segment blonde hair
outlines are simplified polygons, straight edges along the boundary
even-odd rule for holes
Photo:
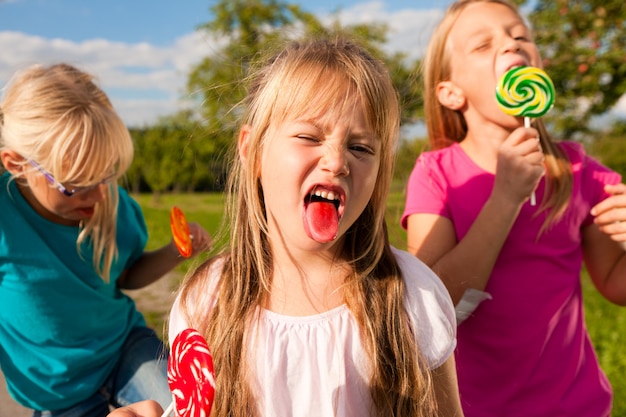
[[[0,135],[3,149],[13,150],[25,158],[21,163],[30,169],[29,159],[35,161],[53,175],[58,182],[80,186],[89,185],[115,171],[118,177],[127,170],[133,160],[133,145],[128,129],[114,110],[105,93],[95,84],[92,76],[70,65],[62,63],[46,67],[36,65],[17,73],[6,87],[1,108],[3,120],[0,124]],[[83,223],[76,243],[78,252],[84,242],[93,245],[93,266],[100,277],[107,282],[110,278],[111,264],[117,255],[116,226],[118,195],[117,184],[114,180],[107,188],[105,201],[96,203],[94,215]]]
[[[345,301],[359,324],[364,344],[372,362],[370,389],[375,415],[418,416],[434,415],[435,406],[429,374],[418,351],[404,308],[404,281],[388,242],[385,218],[386,201],[392,174],[399,131],[400,112],[397,94],[383,65],[354,43],[341,38],[291,43],[254,72],[250,78],[243,124],[250,126],[249,149],[245,167],[238,157],[234,157],[229,184],[230,252],[221,256],[224,261],[217,304],[210,313],[201,303],[209,261],[183,284],[181,296],[182,307],[189,324],[203,332],[214,354],[217,376],[216,416],[257,416],[253,394],[247,382],[246,343],[250,320],[263,302],[271,285],[272,260],[261,187],[259,180],[262,147],[268,131],[287,119],[295,119],[302,115],[338,114],[357,97],[363,108],[366,121],[381,141],[381,161],[376,185],[367,207],[345,235],[342,258],[353,260],[353,274],[344,284]]]
[[[442,105],[437,98],[436,89],[439,82],[451,80],[451,59],[450,48],[446,47],[449,34],[459,16],[468,5],[479,3],[492,3],[506,6],[519,16],[521,20],[525,21],[515,5],[506,0],[459,0],[450,5],[441,21],[432,35],[422,66],[424,86],[425,117],[431,148],[436,150],[446,147],[455,142],[461,142],[467,134],[467,125],[462,113],[448,108]],[[541,145],[545,155],[546,177],[546,191],[541,210],[551,209],[541,231],[562,215],[571,197],[572,181],[571,165],[565,154],[553,141],[541,119],[536,119],[532,122],[539,132]]]

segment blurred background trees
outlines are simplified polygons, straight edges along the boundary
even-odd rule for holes
[[[286,40],[306,35],[328,35],[343,33],[358,40],[387,65],[399,93],[403,108],[402,121],[404,127],[419,124],[423,119],[422,87],[418,60],[412,60],[402,53],[389,53],[385,49],[389,27],[383,22],[375,24],[343,25],[336,19],[325,25],[314,15],[303,10],[296,1],[262,0],[221,0],[214,3],[210,8],[213,19],[197,29],[218,41],[219,48],[209,52],[189,74],[185,93],[194,103],[192,108],[159,120],[155,125],[131,131],[136,144],[136,159],[127,176],[127,187],[133,191],[152,191],[156,199],[162,192],[189,191],[219,191],[223,187],[229,152],[236,136],[237,122],[240,112],[238,106],[245,93],[245,76],[249,67],[260,57],[274,50]],[[555,83],[556,93],[555,107],[546,117],[554,137],[584,141],[590,151],[608,165],[626,174],[626,156],[622,162],[620,155],[626,155],[626,122],[608,120],[606,115],[626,93],[626,11],[621,0],[517,0],[534,30],[546,69]],[[424,138],[408,136],[416,129],[404,129],[397,167],[398,179],[406,178],[416,157],[426,144]]]

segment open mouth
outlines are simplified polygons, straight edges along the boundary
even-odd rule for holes
[[[339,223],[342,213],[341,196],[340,192],[319,186],[316,186],[307,196],[304,203],[303,220],[305,231],[310,238],[321,243],[329,242],[333,240],[337,237],[339,229]]]
[[[332,203],[335,207],[336,210],[338,210],[340,205],[340,200],[339,195],[332,191],[321,190],[316,188],[309,196],[308,203],[315,202],[325,202]]]

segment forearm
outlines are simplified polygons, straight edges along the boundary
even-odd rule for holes
[[[146,252],[127,270],[124,278],[119,281],[120,288],[133,290],[144,287],[156,281],[177,266],[185,259],[180,254],[172,242],[157,250]]]
[[[471,288],[483,291],[485,288],[501,250],[520,210],[520,206],[509,203],[504,199],[490,198],[486,203],[463,239],[453,248],[441,257],[431,267],[444,282],[449,291],[454,304],[458,303],[467,289]]]
[[[607,235],[600,231],[596,225],[591,225],[583,230],[583,251],[586,267],[592,281],[600,293],[608,300],[618,305],[626,305],[626,253],[621,242],[614,241]]]
[[[438,406],[438,417],[463,417],[458,386],[458,382],[454,357],[452,355],[442,366],[432,371],[433,385],[435,392],[435,396]]]

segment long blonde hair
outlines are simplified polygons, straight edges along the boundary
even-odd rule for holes
[[[127,170],[133,160],[133,145],[128,129],[114,110],[105,93],[96,85],[92,76],[70,65],[62,63],[46,67],[38,65],[27,68],[16,74],[5,88],[3,101],[0,107],[0,136],[3,149],[13,150],[25,158],[21,163],[29,169],[34,169],[27,160],[35,161],[53,175],[58,182],[79,186],[92,184],[115,171],[119,177]],[[117,184],[114,180],[107,188],[107,195],[103,202],[96,203],[94,215],[82,225],[76,244],[79,251],[83,243],[90,243],[93,247],[93,266],[100,277],[107,282],[110,278],[111,264],[117,255],[116,226],[118,195]]]
[[[234,157],[229,186],[230,251],[222,256],[224,262],[217,304],[210,313],[201,301],[210,262],[202,266],[182,285],[181,304],[188,323],[203,332],[214,354],[217,376],[216,416],[250,416],[258,414],[251,390],[247,382],[246,339],[251,323],[269,290],[273,265],[267,231],[267,222],[259,179],[261,152],[267,132],[286,119],[296,118],[300,115],[339,112],[357,96],[362,104],[366,121],[381,141],[381,159],[376,186],[365,210],[345,234],[342,258],[353,260],[353,273],[344,284],[345,301],[359,324],[364,344],[372,363],[370,390],[376,416],[432,416],[435,408],[429,373],[420,355],[404,309],[404,281],[388,241],[385,219],[386,202],[392,174],[399,131],[400,112],[397,94],[383,65],[354,43],[341,38],[291,43],[250,75],[243,124],[250,126],[249,149],[245,167],[238,157]]]
[[[437,150],[445,147],[455,142],[461,142],[467,134],[467,127],[463,114],[459,111],[452,110],[442,105],[437,98],[436,89],[439,82],[451,80],[451,59],[450,48],[446,47],[449,34],[459,16],[465,9],[469,5],[477,3],[494,3],[508,7],[519,16],[521,20],[525,21],[515,5],[506,0],[459,0],[450,5],[441,21],[432,35],[422,66],[424,86],[425,117],[431,148]],[[542,230],[561,216],[567,205],[571,196],[572,182],[571,164],[564,153],[553,141],[541,119],[535,119],[533,123],[539,132],[541,145],[545,155],[546,177],[546,191],[542,209],[551,209]]]

